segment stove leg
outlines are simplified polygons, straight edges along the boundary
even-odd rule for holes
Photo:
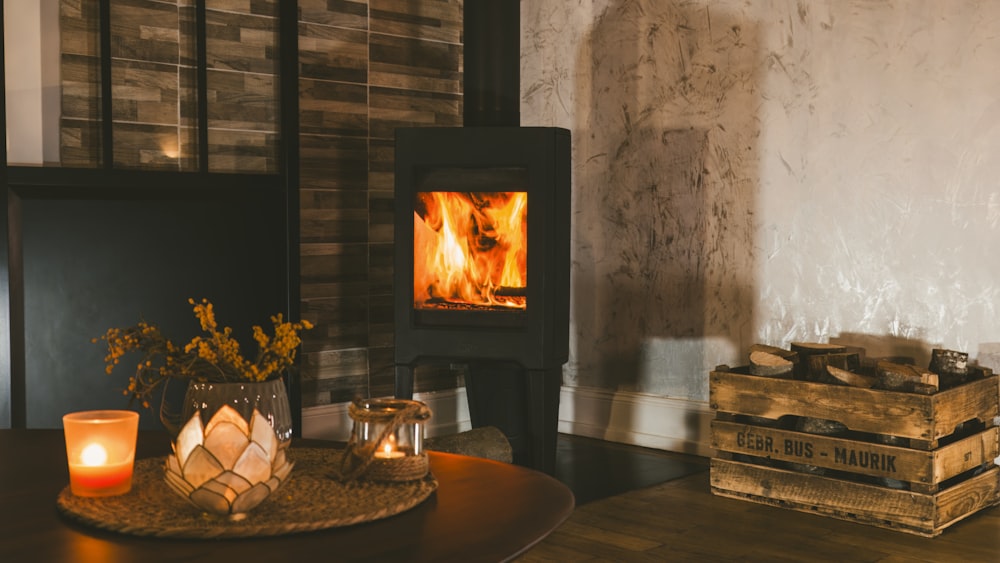
[[[465,378],[470,416],[473,427],[495,426],[503,432],[512,447],[514,463],[530,467],[554,475],[557,443],[559,394],[561,386],[562,366],[538,369],[527,369],[513,362],[493,361],[470,362]]]
[[[562,376],[561,366],[542,369],[527,369],[529,395],[530,423],[532,429],[531,444],[534,468],[554,476],[557,444],[559,402]]]
[[[413,399],[413,370],[412,366],[404,364],[395,365],[395,398],[404,399]]]

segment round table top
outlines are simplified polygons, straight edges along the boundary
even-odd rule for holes
[[[143,561],[294,561],[321,558],[341,561],[362,560],[425,561],[506,561],[524,553],[566,520],[575,508],[571,490],[554,478],[532,469],[474,457],[429,452],[431,472],[438,482],[438,489],[418,506],[388,518],[356,525],[280,536],[214,540],[140,537],[98,529],[61,516],[55,500],[69,481],[62,430],[0,430],[0,548],[0,561]],[[140,432],[136,458],[160,457],[170,451],[169,437],[160,432]],[[295,440],[291,447],[337,447],[337,443],[314,440]]]

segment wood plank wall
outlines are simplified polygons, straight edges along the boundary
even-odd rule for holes
[[[323,0],[300,0],[300,21],[301,203],[301,259],[303,315],[318,324],[303,346],[303,401],[305,407],[348,401],[356,395],[391,395],[393,390],[393,128],[401,126],[461,126],[461,0],[382,0],[330,2]],[[455,387],[456,376],[445,370],[424,371],[417,381],[419,391]]]
[[[114,167],[153,170],[197,170],[195,8],[192,0],[111,0]],[[207,25],[210,172],[278,172],[278,0],[216,0],[208,2]],[[93,167],[101,165],[100,120],[99,4],[95,1],[63,0],[60,4],[60,43],[62,72],[61,165],[75,167]]]
[[[348,401],[356,395],[391,395],[393,388],[393,137],[396,126],[461,126],[461,60],[462,0],[299,0],[301,269],[302,315],[316,324],[303,343],[303,407]],[[112,0],[115,168],[197,170],[194,17],[193,0]],[[279,103],[278,74],[278,0],[208,0],[207,5],[208,67],[209,169],[214,172],[277,172]],[[98,2],[61,1],[62,102],[61,158],[63,166],[100,166]],[[447,369],[424,369],[416,384],[419,391],[455,387],[459,377]]]

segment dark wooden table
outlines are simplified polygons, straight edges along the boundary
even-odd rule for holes
[[[222,562],[319,561],[506,561],[524,553],[564,522],[574,509],[574,497],[568,488],[550,476],[530,469],[479,458],[430,452],[431,470],[440,484],[436,492],[418,507],[384,520],[327,530],[265,538],[198,540],[145,538],[103,531],[68,520],[57,511],[56,497],[69,481],[62,430],[0,430],[0,562],[114,562],[203,561]],[[140,431],[137,458],[165,455],[171,446],[165,434]],[[334,443],[311,440],[293,442],[292,446],[335,447]]]

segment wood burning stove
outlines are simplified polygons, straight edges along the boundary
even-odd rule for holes
[[[396,130],[395,160],[395,353],[396,397],[412,397],[414,367],[421,362],[444,360],[466,364],[466,384],[473,427],[497,426],[510,440],[515,462],[552,473],[554,469],[561,370],[568,357],[570,196],[570,131],[551,127],[519,127],[519,0],[466,0],[464,4],[464,128],[408,128]]]
[[[570,135],[565,129],[537,127],[400,128],[396,134],[396,189],[395,334],[396,396],[412,397],[414,366],[422,361],[445,360],[467,362],[466,383],[473,426],[498,426],[511,441],[515,462],[552,472],[554,460],[561,369],[568,357],[570,192]]]

